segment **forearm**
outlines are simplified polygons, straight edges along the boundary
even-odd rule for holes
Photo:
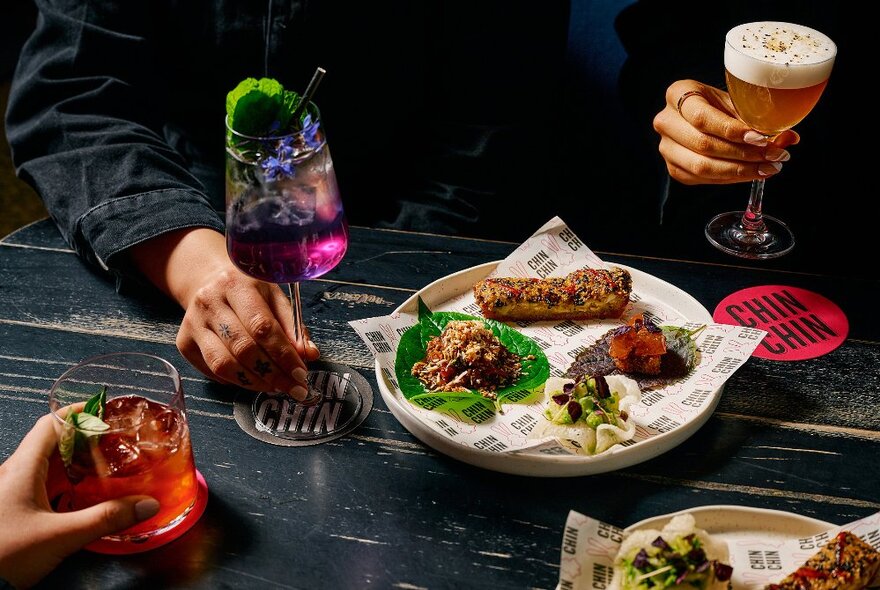
[[[40,16],[37,28],[23,50],[10,95],[7,132],[19,175],[35,187],[68,243],[87,260],[105,267],[114,267],[113,258],[122,250],[166,232],[189,226],[209,226],[222,231],[221,222],[198,180],[190,173],[182,156],[169,146],[162,133],[164,102],[155,92],[162,78],[152,70],[154,48],[148,0],[131,0],[116,10],[108,3],[89,4],[87,11],[84,1],[37,0]]]
[[[200,285],[205,284],[205,277],[227,270],[234,270],[226,252],[225,239],[221,233],[212,229],[200,227],[182,229],[166,233],[131,247],[127,252],[128,258],[136,269],[154,285],[186,309]]]

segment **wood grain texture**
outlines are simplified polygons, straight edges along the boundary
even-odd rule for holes
[[[557,581],[561,535],[567,512],[572,509],[621,526],[658,514],[700,505],[733,504],[785,510],[841,524],[880,510],[876,458],[880,453],[880,384],[875,367],[880,363],[875,324],[868,321],[870,306],[861,294],[848,300],[852,331],[863,336],[818,359],[794,364],[752,359],[729,380],[714,416],[687,441],[664,455],[617,472],[581,478],[549,479],[504,475],[469,466],[427,448],[400,425],[378,395],[371,356],[346,322],[353,319],[386,314],[427,282],[481,262],[503,258],[514,245],[353,228],[351,250],[340,267],[322,279],[302,284],[307,319],[326,359],[354,366],[374,387],[375,409],[352,435],[315,447],[286,448],[263,444],[241,431],[232,418],[232,403],[238,390],[212,383],[185,362],[173,344],[181,311],[151,291],[121,297],[108,279],[88,270],[54,237],[52,225],[44,221],[0,241],[0,405],[0,459],[9,455],[36,418],[47,411],[47,393],[55,377],[83,357],[130,348],[163,356],[181,369],[197,463],[212,490],[207,513],[191,532],[173,544],[145,555],[117,558],[81,553],[63,563],[40,587],[229,588],[554,588]],[[821,277],[694,265],[681,262],[617,257],[618,261],[641,269],[688,290],[707,307],[731,291],[755,284],[792,284],[827,294],[835,282]]]

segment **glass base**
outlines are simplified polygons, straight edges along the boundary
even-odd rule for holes
[[[795,244],[794,235],[785,223],[771,216],[764,215],[763,220],[766,228],[762,231],[747,230],[742,224],[743,211],[722,213],[708,222],[705,229],[705,236],[711,244],[720,250],[728,254],[747,259],[769,259],[783,256],[792,250]]]
[[[253,415],[256,419],[256,428],[281,438],[293,441],[320,441],[332,436],[337,431],[344,429],[360,415],[363,401],[356,389],[347,387],[348,379],[345,374],[316,367],[324,365],[319,361],[310,364],[308,376],[309,392],[305,401],[298,401],[286,395],[262,392],[253,398]]]
[[[316,406],[305,406],[285,394],[261,392],[255,395],[250,391],[242,390],[236,398],[234,405],[234,417],[239,426],[247,433],[261,441],[278,446],[309,446],[334,440],[349,433],[365,419],[372,407],[372,393],[369,383],[355,370],[345,365],[323,361],[309,362],[309,388],[318,391],[320,400]]]
[[[209,494],[207,484],[201,473],[196,469],[197,489],[197,494],[192,506],[185,512],[171,523],[159,530],[146,534],[136,535],[129,537],[124,535],[103,537],[85,546],[86,550],[96,553],[112,555],[125,555],[145,552],[165,545],[175,540],[191,529],[205,512]]]

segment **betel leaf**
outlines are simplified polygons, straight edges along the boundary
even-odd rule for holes
[[[399,343],[395,363],[395,373],[402,393],[410,402],[430,398],[469,399],[486,400],[478,391],[458,392],[428,392],[422,383],[411,372],[413,365],[425,358],[428,343],[432,337],[439,336],[450,321],[459,320],[479,320],[513,353],[522,358],[520,378],[511,385],[496,391],[497,399],[496,408],[506,398],[517,392],[534,390],[544,384],[549,375],[549,363],[542,349],[531,339],[503,323],[457,312],[431,312],[419,297],[419,322],[404,332]],[[534,359],[524,358],[530,356]]]

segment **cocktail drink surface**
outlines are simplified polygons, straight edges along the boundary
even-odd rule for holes
[[[132,536],[164,529],[174,524],[185,515],[194,504],[198,488],[187,420],[181,411],[136,395],[125,395],[108,400],[103,420],[111,429],[99,436],[93,436],[76,445],[67,472],[72,488],[71,500],[73,509],[85,508],[109,499],[131,495],[146,495],[154,497],[160,504],[159,514],[123,532],[121,536]]]
[[[160,504],[159,512],[151,518],[103,540],[139,543],[156,538],[181,524],[196,504],[199,489],[180,379],[176,369],[165,360],[151,355],[138,353],[114,353],[86,360],[67,371],[53,384],[49,398],[49,407],[55,418],[60,452],[69,484],[58,508],[65,510],[82,509],[111,499],[133,495],[146,495],[155,498]]]
[[[768,136],[775,136],[799,123],[815,106],[827,84],[836,54],[836,46],[827,36],[810,28],[790,23],[770,22],[760,22],[741,25],[730,30],[727,35],[724,58],[728,91],[740,118],[751,127]]]
[[[348,231],[330,152],[316,118],[315,129],[311,134],[306,130],[286,135],[260,138],[250,138],[229,132],[227,144],[227,247],[230,258],[242,271],[260,280],[276,283],[293,283],[321,276],[339,263],[347,249]]]

